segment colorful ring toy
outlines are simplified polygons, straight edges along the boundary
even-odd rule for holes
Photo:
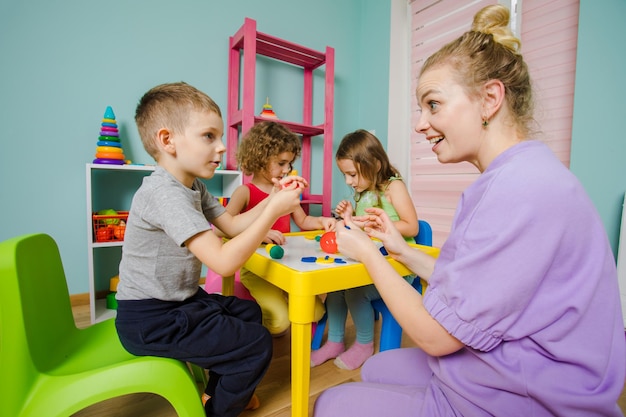
[[[102,141],[102,140],[97,142],[97,146],[108,147],[112,147],[121,148],[121,143],[118,141],[108,141],[106,140]]]
[[[96,158],[101,159],[118,159],[123,160],[125,157],[123,153],[119,153],[101,152],[97,152],[95,155]]]
[[[96,158],[98,159],[94,159],[93,162],[95,164],[101,164],[120,165],[124,165],[125,163],[125,161],[116,159],[104,159]]]
[[[98,139],[101,141],[112,141],[119,142],[120,140],[118,136],[105,135],[101,135]]]
[[[113,147],[103,146],[99,146],[96,148],[96,152],[103,152],[114,153],[118,153],[122,154],[123,152],[122,148],[120,147]]]

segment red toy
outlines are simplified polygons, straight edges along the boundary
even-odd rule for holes
[[[320,238],[320,248],[325,252],[329,254],[334,254],[338,252],[336,240],[336,235],[334,231],[330,231],[323,234]]]

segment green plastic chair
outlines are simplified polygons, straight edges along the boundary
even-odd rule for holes
[[[122,395],[144,392],[157,394],[169,401],[180,417],[205,417],[198,387],[186,363],[172,359],[153,357],[137,357],[127,352],[118,339],[113,318],[82,329],[76,328],[71,308],[69,294],[59,250],[54,240],[46,234],[33,234],[10,239],[0,243],[0,416],[23,417],[66,417],[93,404]]]

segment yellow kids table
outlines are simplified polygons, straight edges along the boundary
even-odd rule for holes
[[[245,264],[245,268],[285,291],[289,298],[289,318],[291,322],[292,358],[292,417],[305,417],[308,413],[311,343],[311,325],[314,320],[315,297],[320,294],[357,287],[373,283],[364,266],[360,263],[339,254],[329,255],[322,251],[315,237],[321,235],[324,231],[286,233],[287,243],[283,245],[284,255],[281,259],[272,259],[264,247],[260,247]],[[225,277],[223,281],[223,294],[232,294],[234,287],[234,277]],[[395,270],[402,276],[412,273],[403,265],[388,257]],[[439,255],[439,248],[417,245],[411,245],[435,257]]]

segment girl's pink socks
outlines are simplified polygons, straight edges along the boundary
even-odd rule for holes
[[[335,342],[327,341],[320,349],[316,350],[311,353],[311,367],[318,366],[331,359],[336,358],[345,351],[345,347],[343,342]]]
[[[352,370],[359,368],[367,359],[373,355],[373,342],[363,344],[355,342],[348,350],[342,353],[335,359],[334,364],[341,369]]]

